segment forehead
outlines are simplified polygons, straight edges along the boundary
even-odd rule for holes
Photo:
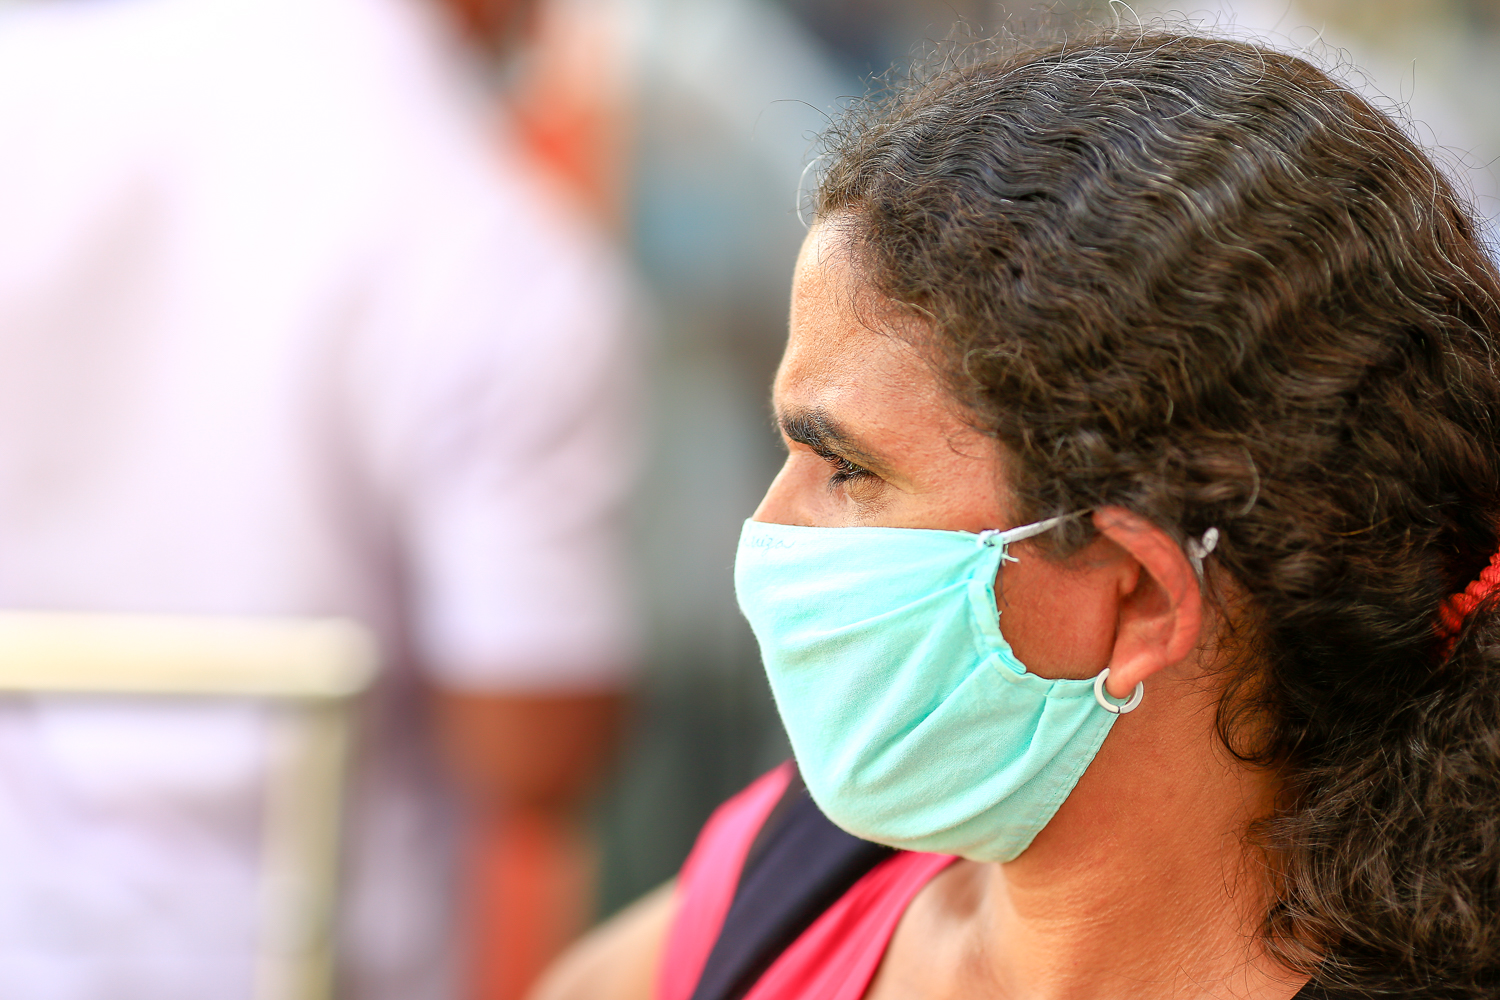
[[[818,224],[810,231],[799,255],[793,279],[788,342],[776,380],[775,392],[778,409],[786,405],[827,407],[842,402],[841,408],[869,408],[879,395],[900,394],[930,406],[940,403],[935,373],[908,339],[893,332],[899,317],[860,277],[836,225]]]
[[[862,281],[839,235],[818,227],[808,234],[794,277],[788,345],[776,379],[775,406],[784,431],[806,425],[820,429],[819,439],[828,450],[874,470],[899,493],[927,496],[923,502],[975,507],[966,516],[938,517],[932,524],[989,527],[1004,520],[1000,497],[1000,458],[993,441],[974,427],[962,407],[950,397],[939,374],[916,343],[924,333]]]

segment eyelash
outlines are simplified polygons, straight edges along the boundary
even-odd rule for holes
[[[829,477],[829,487],[833,488],[851,481],[874,476],[870,471],[840,456],[830,453],[820,455],[833,469]]]

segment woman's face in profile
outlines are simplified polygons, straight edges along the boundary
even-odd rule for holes
[[[820,527],[873,526],[978,531],[1014,527],[1020,519],[1005,487],[1005,458],[994,440],[972,427],[943,387],[938,372],[909,339],[879,329],[896,314],[862,283],[846,254],[837,220],[816,224],[805,241],[793,276],[788,343],[774,384],[773,407],[789,454],[753,517],[758,521]],[[1095,587],[1097,571],[1118,575],[1122,550],[1103,537],[1063,562],[1038,557],[1030,542],[1018,545],[1020,561],[1007,564],[996,583],[1004,636],[1027,669],[1046,677],[1089,678],[1109,663],[1115,640],[1118,587]]]
[[[787,461],[755,514],[755,520],[810,526],[885,526],[975,531],[1009,526],[1013,520],[1002,497],[1002,462],[994,441],[967,425],[927,361],[907,340],[879,328],[893,313],[861,286],[841,244],[837,225],[815,225],[803,245],[793,278],[788,343],[774,384],[773,405],[788,451]]]

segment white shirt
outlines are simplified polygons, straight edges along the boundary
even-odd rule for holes
[[[553,204],[483,125],[439,31],[407,0],[56,0],[12,5],[0,13],[0,607],[264,615],[352,615],[376,629],[388,657],[369,716],[354,808],[346,982],[359,997],[445,997],[453,943],[444,804],[415,713],[418,665],[435,683],[478,692],[615,688],[631,655],[617,513],[629,468],[632,362],[622,327],[624,284],[612,258]],[[253,708],[12,702],[0,711],[0,996],[39,1000],[213,1000],[248,996],[262,725]]]

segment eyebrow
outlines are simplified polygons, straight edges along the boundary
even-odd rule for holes
[[[812,408],[780,412],[778,421],[782,431],[788,439],[806,445],[819,455],[840,457],[878,472],[888,467],[883,459],[865,448],[836,419],[820,408]]]

